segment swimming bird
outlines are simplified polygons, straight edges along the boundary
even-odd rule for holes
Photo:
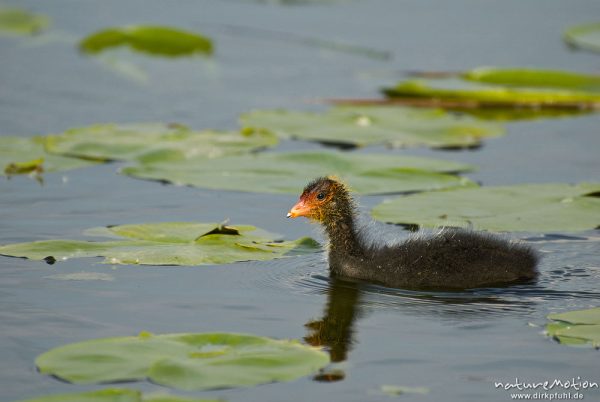
[[[330,177],[320,177],[309,183],[304,189],[298,201],[287,214],[287,218],[306,217],[321,224],[328,238],[328,258],[330,274],[335,277],[365,281],[389,287],[412,289],[434,288],[439,289],[465,289],[503,285],[536,279],[538,257],[535,251],[523,244],[507,240],[497,235],[463,229],[448,228],[427,236],[414,236],[403,242],[395,244],[379,244],[367,241],[369,235],[359,229],[357,222],[357,206],[347,186],[337,179]]]

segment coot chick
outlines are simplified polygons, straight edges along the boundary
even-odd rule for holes
[[[537,276],[536,266],[538,258],[533,250],[524,245],[511,242],[490,234],[460,229],[443,229],[439,233],[427,237],[417,236],[399,244],[378,246],[368,243],[356,225],[357,208],[346,186],[334,178],[322,177],[314,180],[305,187],[297,204],[292,207],[287,216],[293,218],[304,216],[321,224],[329,238],[328,255],[331,276],[367,281],[389,287],[417,289],[429,288],[440,289],[464,289],[506,284],[531,280]]]

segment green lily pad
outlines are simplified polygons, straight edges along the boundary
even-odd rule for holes
[[[276,145],[278,141],[275,135],[264,130],[243,130],[239,132],[195,131],[181,125],[149,124],[131,124],[127,125],[107,124],[99,124],[86,127],[70,129],[60,135],[51,135],[46,138],[46,149],[51,153],[88,159],[115,160],[136,160],[144,162],[154,162],[182,160],[199,157],[219,157],[225,155],[247,152]]]
[[[176,57],[197,54],[213,54],[213,45],[210,39],[199,34],[169,27],[137,25],[139,26],[118,27],[105,29],[92,34],[83,39],[79,45],[81,52],[95,54],[114,47],[127,46],[134,50],[154,55]]]
[[[599,308],[595,308],[583,310],[579,310],[562,313],[553,314],[547,315],[550,320],[565,322],[573,324],[582,324],[586,325],[591,324],[600,324],[600,306]]]
[[[238,261],[257,260],[268,260],[282,257],[287,254],[299,254],[313,252],[319,248],[319,244],[309,238],[303,238],[293,241],[280,241],[272,234],[251,226],[238,226],[232,227],[208,223],[166,222],[135,225],[124,225],[92,230],[88,234],[98,236],[121,237],[111,241],[51,240],[12,244],[0,246],[0,255],[29,258],[35,260],[45,260],[50,263],[67,259],[103,256],[106,263],[112,264],[169,265],[189,265],[224,264]]]
[[[522,68],[503,68],[481,67],[463,73],[461,77],[466,80],[496,85],[503,85],[513,87],[548,88],[586,90],[596,91],[600,90],[600,75],[592,75],[559,70],[546,70]]]
[[[600,347],[600,307],[595,308],[548,315],[548,318],[553,321],[546,325],[546,333],[556,339],[561,343],[571,345],[579,345],[589,343],[596,348]]]
[[[49,23],[48,17],[31,13],[28,11],[18,8],[12,8],[0,7],[0,33],[6,33],[22,35],[30,35],[38,33],[47,27]]]
[[[395,147],[427,146],[436,147],[467,147],[479,145],[482,138],[502,135],[503,130],[500,126],[483,122],[470,117],[454,115],[438,109],[430,110],[384,106],[348,107],[333,107],[326,113],[297,112],[281,110],[257,110],[241,116],[242,126],[266,128],[285,138],[294,138],[336,144],[347,144],[361,146],[376,144],[384,144]]]
[[[23,402],[217,402],[217,400],[196,399],[167,395],[146,395],[136,390],[121,388],[112,388],[96,391],[73,393],[65,394],[51,395],[20,401]]]
[[[93,165],[98,162],[50,154],[45,151],[45,137],[39,137],[25,138],[6,136],[0,138],[0,166],[5,175],[64,171]]]
[[[296,341],[278,340],[246,334],[218,333],[178,334],[155,335],[142,333],[136,337],[104,338],[75,343],[53,349],[37,357],[36,365],[41,373],[55,376],[71,383],[84,384],[142,380],[148,379],[155,383],[185,390],[198,390],[249,386],[278,381],[290,381],[310,374],[329,363],[329,356],[321,350],[300,344]]]
[[[384,89],[384,93],[391,98],[413,98],[449,101],[471,107],[528,107],[532,108],[541,107],[574,109],[597,108],[600,102],[599,81],[598,76],[555,70],[479,68],[462,74],[463,79],[454,78],[434,79],[419,79],[404,81],[394,87]]]
[[[600,52],[600,22],[594,22],[596,23],[583,24],[570,27],[564,32],[564,39],[569,45],[583,49],[596,52]]]
[[[122,169],[122,173],[140,178],[167,181],[180,185],[190,185],[204,188],[269,193],[286,193],[297,194],[306,184],[308,180],[318,176],[335,174],[346,181],[355,192],[366,194],[391,193],[437,189],[461,186],[471,186],[475,185],[471,180],[440,172],[456,172],[470,170],[473,166],[452,162],[427,158],[394,156],[378,154],[364,154],[333,152],[287,152],[285,153],[263,153],[216,158],[211,160],[200,158],[183,162],[157,163],[146,163]]]
[[[579,231],[593,229],[600,225],[600,198],[596,196],[600,190],[600,184],[585,183],[577,185],[557,184],[531,184],[511,186],[471,188],[416,194],[388,200],[378,205],[372,210],[372,214],[376,219],[387,222],[403,224],[413,224],[425,227],[453,226],[464,227],[472,225],[476,228],[494,231],[536,231],[540,232],[563,231]]]

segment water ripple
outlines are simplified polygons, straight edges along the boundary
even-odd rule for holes
[[[256,286],[303,294],[320,295],[333,295],[336,287],[356,288],[361,293],[356,306],[365,309],[400,309],[406,313],[452,317],[461,316],[478,316],[487,317],[518,314],[529,315],[535,310],[537,305],[544,304],[544,310],[552,310],[567,305],[571,308],[588,306],[600,300],[600,294],[594,285],[600,278],[600,268],[592,263],[597,251],[597,237],[574,237],[558,235],[551,235],[546,237],[531,239],[531,243],[542,253],[542,260],[539,267],[541,277],[535,282],[504,287],[484,288],[461,291],[427,291],[396,289],[370,284],[341,281],[330,279],[327,267],[326,257],[323,253],[280,260],[276,262],[277,268],[264,270],[253,282]]]

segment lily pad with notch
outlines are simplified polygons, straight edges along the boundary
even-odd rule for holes
[[[311,374],[329,363],[328,354],[316,348],[288,340],[279,340],[247,334],[223,333],[199,333],[154,335],[143,331],[139,336],[97,339],[61,346],[46,352],[36,358],[36,366],[41,373],[52,375],[67,382],[85,384],[148,380],[161,385],[186,390],[198,390],[252,386],[272,382],[290,381]]]
[[[50,240],[11,244],[0,246],[0,255],[28,258],[34,260],[42,260],[53,263],[73,258],[105,257],[104,262],[110,264],[138,265],[178,265],[191,266],[213,264],[225,264],[239,261],[258,260],[267,260],[318,251],[320,247],[316,241],[306,237],[291,241],[281,241],[278,236],[249,225],[226,226],[222,224],[182,222],[164,222],[158,223],[123,225],[88,230],[87,234],[99,237],[113,237],[108,241],[56,240]]]

